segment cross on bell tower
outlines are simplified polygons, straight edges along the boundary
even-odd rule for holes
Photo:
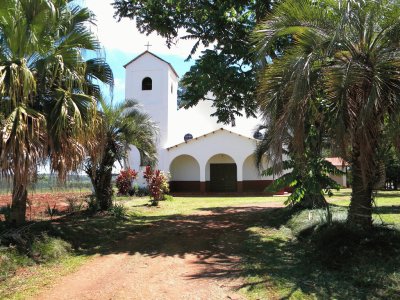
[[[149,42],[144,46],[147,47],[147,51],[149,51],[149,49],[152,45],[149,44]]]

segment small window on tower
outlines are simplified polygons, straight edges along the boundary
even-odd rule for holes
[[[173,92],[173,84],[171,84],[171,95]]]
[[[152,79],[149,77],[147,77],[143,79],[142,84],[142,90],[152,90]]]

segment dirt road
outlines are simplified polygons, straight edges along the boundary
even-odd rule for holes
[[[59,280],[38,295],[34,299],[49,299],[53,300],[62,299],[105,299],[178,300],[183,299],[192,300],[245,299],[239,290],[243,285],[239,263],[241,258],[240,253],[243,248],[243,242],[247,235],[246,228],[250,227],[255,220],[254,216],[279,205],[272,203],[267,203],[262,205],[230,208],[222,208],[203,211],[195,215],[181,216],[158,222],[138,233],[118,242],[106,253],[100,254],[77,271]]]

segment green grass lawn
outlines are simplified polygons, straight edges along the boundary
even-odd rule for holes
[[[319,234],[319,226],[326,216],[323,210],[304,211],[293,215],[287,208],[276,208],[254,214],[254,219],[245,224],[246,238],[240,243],[242,260],[242,275],[247,283],[240,289],[248,299],[400,299],[400,239],[396,233],[392,235],[380,232],[374,233],[374,238],[370,240],[354,236],[339,227],[324,235]],[[187,197],[177,197],[172,201],[162,201],[158,207],[148,206],[149,198],[117,197],[116,203],[124,205],[127,209],[127,217],[121,220],[103,213],[93,216],[78,214],[51,222],[39,222],[32,227],[32,231],[37,233],[45,231],[51,236],[63,239],[72,245],[74,251],[59,260],[44,264],[27,265],[24,272],[0,282],[0,299],[21,299],[66,273],[71,272],[95,255],[110,253],[115,242],[164,220],[179,218],[186,218],[191,215],[236,206],[251,206],[269,202],[275,205],[285,201],[286,197],[225,197],[221,198]],[[376,196],[376,205],[374,217],[376,224],[386,223],[392,227],[400,226],[400,192],[379,192]],[[346,217],[351,191],[342,189],[329,199],[335,220],[343,221]],[[349,246],[345,243],[354,238],[355,242]],[[387,243],[393,239],[393,244]]]
[[[261,197],[174,197],[174,201],[161,201],[159,207],[154,207],[148,206],[149,200],[148,198],[116,197],[118,203],[123,203],[129,210],[129,212],[139,220],[146,222],[163,219],[173,216],[182,215],[188,215],[197,213],[197,212],[220,207],[230,207],[248,205],[257,205],[258,203],[275,202],[283,203],[286,199],[286,197],[276,196],[265,196]]]

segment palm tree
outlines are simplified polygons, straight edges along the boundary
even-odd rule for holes
[[[274,60],[273,64],[267,65],[260,77],[259,103],[266,119],[272,114],[276,116],[273,135],[275,147],[279,146],[281,133],[287,128],[293,126],[294,146],[300,152],[309,104],[317,100],[324,104],[329,124],[331,138],[339,145],[343,156],[350,162],[353,176],[353,188],[347,223],[355,227],[367,228],[372,225],[372,195],[378,167],[377,153],[385,118],[392,119],[400,112],[399,100],[400,90],[400,2],[396,0],[363,1],[359,0],[324,1],[304,0],[288,0],[278,6],[272,15],[259,26],[255,35],[258,42],[257,50],[263,56],[277,39],[286,38],[290,40],[290,45]]]
[[[3,175],[13,177],[11,221],[14,225],[19,225],[25,221],[27,194],[27,186],[36,172],[38,165],[46,163],[49,159],[52,170],[57,172],[62,180],[68,170],[76,170],[85,156],[85,147],[91,139],[96,106],[95,96],[96,84],[91,79],[99,79],[108,83],[112,83],[112,73],[105,72],[100,76],[101,70],[110,70],[103,60],[85,61],[82,51],[96,51],[100,49],[99,43],[86,25],[93,20],[89,10],[75,5],[69,0],[5,0],[0,2],[0,109],[1,119],[0,144],[1,170]]]
[[[123,103],[114,105],[101,101],[101,112],[99,113],[100,121],[97,128],[98,143],[86,165],[86,171],[91,180],[94,190],[95,196],[101,210],[108,210],[112,205],[112,199],[113,191],[111,182],[112,178],[112,169],[115,163],[124,160],[131,144],[135,146],[139,151],[143,160],[151,164],[156,163],[156,145],[155,140],[158,130],[155,124],[148,115],[142,112],[137,102],[131,100],[127,100]]]

